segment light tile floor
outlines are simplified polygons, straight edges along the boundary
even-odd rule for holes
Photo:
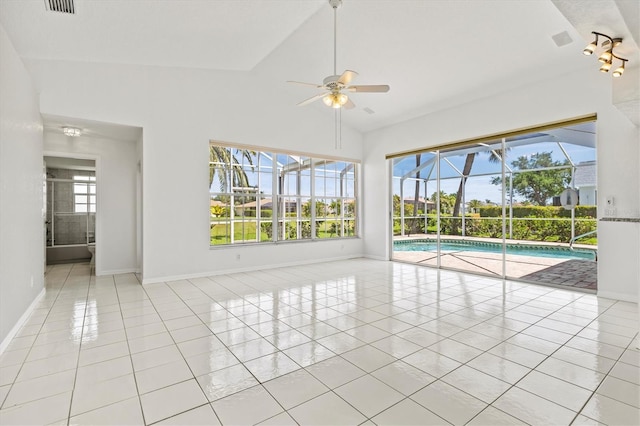
[[[134,274],[93,277],[88,264],[50,266],[46,276],[47,293],[0,359],[0,424],[194,424],[339,425],[462,424],[479,425],[518,424],[548,425],[583,424],[640,425],[640,356],[637,349],[638,305],[599,298],[591,294],[518,283],[400,263],[359,259],[161,283],[141,286]]]

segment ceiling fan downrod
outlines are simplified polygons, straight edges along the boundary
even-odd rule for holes
[[[334,63],[333,74],[337,76],[337,8],[342,5],[342,0],[327,0],[333,9],[334,19],[334,59]]]

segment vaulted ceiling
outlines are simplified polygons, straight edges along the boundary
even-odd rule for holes
[[[630,4],[637,0],[582,0],[579,9],[566,0],[346,0],[338,11],[337,73],[345,69],[358,70],[357,84],[390,84],[391,90],[386,94],[352,94],[357,107],[343,113],[343,121],[362,133],[433,111],[450,107],[586,67],[597,70],[593,57],[585,58],[581,53],[593,30],[606,30],[625,39],[626,53],[638,63],[638,51],[633,20],[624,17],[635,10]],[[101,1],[75,0],[75,15],[47,11],[43,0],[0,0],[0,21],[22,58],[228,70],[253,74],[264,83],[280,88],[293,104],[316,93],[314,89],[287,85],[286,79],[319,83],[333,71],[333,11],[326,0],[117,0]],[[321,102],[305,107],[325,112]],[[565,45],[555,43],[553,36],[564,38]]]

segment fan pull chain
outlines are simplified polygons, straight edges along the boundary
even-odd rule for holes
[[[341,116],[342,108],[339,108],[334,110],[335,118],[335,150],[342,149],[342,135]]]

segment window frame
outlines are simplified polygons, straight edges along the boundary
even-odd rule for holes
[[[261,147],[254,147],[210,141],[209,152],[210,248],[269,243],[275,244],[308,241],[319,241],[352,238],[359,238],[359,198],[360,162],[356,160],[297,153],[288,151]],[[328,164],[344,164],[344,169],[334,173],[334,195],[316,194],[317,167]],[[248,187],[235,187],[229,184],[243,177],[234,176],[233,167],[247,167],[252,179],[245,178],[245,182],[252,180],[255,185]],[[328,199],[339,206],[330,213],[326,204],[324,216],[318,218],[317,204]],[[237,197],[256,197],[249,203],[238,204]],[[247,215],[248,205],[255,208],[255,213]],[[278,161],[283,155],[290,161],[285,163]],[[326,224],[331,220],[331,232],[327,231]],[[323,222],[325,228],[321,230],[319,221]],[[266,214],[271,206],[271,218]],[[237,226],[243,227],[238,235]],[[224,162],[214,160],[224,157]],[[249,239],[244,229],[249,229]],[[301,180],[305,180],[303,191]],[[219,182],[221,187],[213,189]],[[247,159],[248,152],[252,160]],[[221,214],[214,215],[213,210]],[[268,174],[272,177],[269,183]]]
[[[73,183],[73,203],[74,213],[79,214],[95,214],[96,212],[97,197],[96,178],[95,176],[83,175],[75,175],[72,177]],[[86,198],[86,202],[78,202],[76,197],[85,196]],[[85,206],[85,210],[78,210],[78,206]],[[76,190],[81,186],[85,189],[82,191]]]

